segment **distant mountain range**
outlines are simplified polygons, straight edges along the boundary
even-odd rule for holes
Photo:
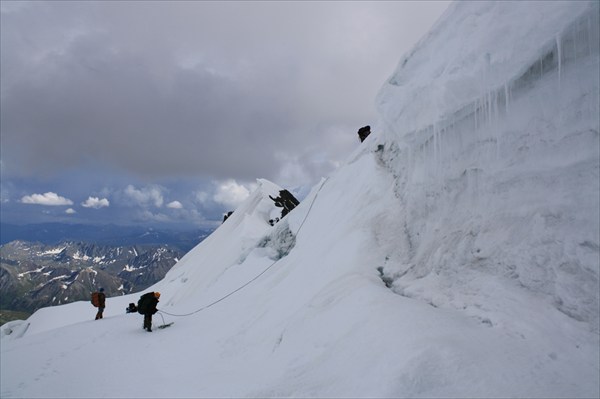
[[[186,253],[214,231],[214,229],[202,229],[183,231],[150,228],[137,226],[95,225],[52,223],[19,225],[0,223],[0,245],[16,240],[35,242],[51,245],[66,241],[87,242],[102,245],[118,246],[141,245],[170,245]]]
[[[191,249],[212,233],[213,230],[173,231],[111,225],[95,226],[53,223],[21,226],[1,223],[0,258],[0,318],[3,322],[32,313],[39,308],[89,299],[90,293],[102,286],[108,296],[123,295],[141,291],[162,279],[168,270]]]
[[[165,245],[106,246],[79,242],[65,242],[55,245],[48,245],[23,241],[13,241],[0,247],[0,307],[4,310],[18,311],[31,313],[40,308],[83,300],[89,300],[90,293],[102,287],[108,296],[122,295],[143,290],[163,278],[166,273],[185,254],[181,250]]]

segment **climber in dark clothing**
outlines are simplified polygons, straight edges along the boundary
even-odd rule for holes
[[[160,296],[160,292],[151,292],[145,294],[141,296],[137,307],[139,313],[144,315],[144,321],[143,328],[149,332],[152,332],[152,315],[158,311],[157,306]]]
[[[358,135],[361,143],[369,136],[371,132],[370,127],[368,124],[367,126],[361,127],[358,131]]]
[[[106,296],[104,292],[104,288],[100,288],[98,294],[98,310],[96,315],[95,320],[102,319],[103,317],[103,312],[105,308],[105,306]]]
[[[269,195],[269,198],[275,202],[275,206],[283,208],[281,214],[281,218],[285,217],[285,216],[299,204],[299,202],[289,191],[284,189],[284,190],[279,191],[279,197],[275,198]]]

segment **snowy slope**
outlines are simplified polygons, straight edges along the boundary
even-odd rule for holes
[[[142,330],[140,315],[123,314],[127,303],[137,301],[138,295],[108,299],[105,319],[93,322],[94,310],[86,302],[39,310],[25,322],[12,322],[1,329],[1,397],[599,397],[598,279],[599,271],[598,10],[598,2],[498,3],[463,2],[452,5],[425,38],[404,58],[377,98],[382,117],[373,133],[332,176],[322,181],[295,210],[273,227],[266,222],[278,212],[269,198],[281,188],[261,179],[255,192],[222,226],[189,253],[152,289],[163,293],[154,324],[175,320],[174,326],[149,333]]]

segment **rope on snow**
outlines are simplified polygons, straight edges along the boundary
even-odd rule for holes
[[[249,285],[260,277],[267,272],[270,268],[276,264],[280,260],[276,260],[271,264],[267,267],[260,273],[250,280],[234,290],[222,297],[205,306],[198,309],[192,312],[184,314],[174,314],[161,310],[158,311],[159,314],[163,313],[167,315],[178,317],[186,317],[194,314],[209,308],[224,300]],[[296,237],[298,235],[312,209],[313,206],[319,193],[329,178],[329,176],[322,184],[319,188],[312,201],[307,212],[296,233]],[[164,323],[164,317],[163,319],[163,325]]]

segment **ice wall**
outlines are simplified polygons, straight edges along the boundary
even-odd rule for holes
[[[498,275],[498,285],[506,285],[501,294],[519,296],[522,289],[545,300],[560,312],[598,332],[599,218],[599,19],[599,2],[573,2],[458,2],[452,5],[428,35],[407,55],[376,98],[381,115],[377,137],[369,142],[380,163],[395,176],[395,190],[403,220],[378,229],[376,235],[398,234],[402,238],[390,245],[382,274],[397,293],[426,300],[435,306],[452,306],[477,316],[485,308],[486,319],[491,325],[518,314],[519,301],[515,299],[512,313],[497,309],[497,319],[489,318],[489,308],[501,306],[486,299],[495,288],[481,285],[480,275]],[[473,295],[455,295],[458,288]]]
[[[471,114],[474,107],[487,104],[488,111],[492,101],[502,102],[494,95],[507,96],[506,101],[510,101],[511,89],[521,86],[533,77],[556,67],[560,70],[563,63],[577,59],[586,54],[597,53],[598,19],[593,10],[598,6],[592,2],[581,1],[543,2],[454,2],[427,35],[401,61],[378,95],[378,109],[388,130],[404,136],[420,136],[422,131],[436,124],[443,125]]]

